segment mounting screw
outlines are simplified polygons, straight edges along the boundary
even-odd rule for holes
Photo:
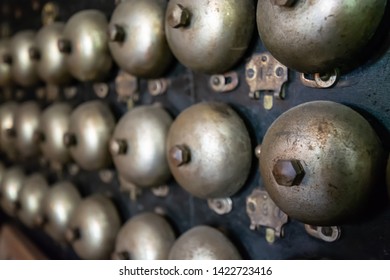
[[[190,161],[191,157],[189,149],[186,146],[182,145],[176,145],[170,149],[169,154],[171,160],[175,165],[175,166],[179,167],[183,165],[188,163]]]
[[[299,160],[278,160],[274,167],[272,172],[275,179],[278,184],[282,186],[288,186],[286,187],[296,186],[300,185],[305,175],[305,172],[301,163]]]
[[[119,139],[112,139],[110,142],[110,150],[113,155],[122,155],[126,154],[128,149],[128,145],[126,141],[127,140]]]
[[[185,27],[189,25],[191,20],[191,15],[188,9],[184,8],[181,4],[177,4],[173,9],[168,17],[168,23],[172,28],[176,28]]]
[[[65,39],[60,39],[58,42],[58,48],[61,53],[70,54],[72,50],[71,42],[69,40]]]
[[[115,42],[124,42],[126,35],[125,31],[123,27],[117,24],[112,24],[114,25],[110,25],[108,29],[108,36],[110,41]]]
[[[273,5],[282,6],[288,7],[292,6],[295,2],[295,0],[271,0],[271,1]]]
[[[77,139],[75,135],[75,134],[68,132],[69,133],[65,133],[63,140],[64,145],[68,148],[72,147],[77,145]]]

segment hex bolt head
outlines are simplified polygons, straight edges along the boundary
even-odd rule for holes
[[[191,158],[190,151],[186,146],[182,145],[177,145],[173,147],[172,147],[169,152],[169,156],[171,161],[175,166],[179,167],[190,162]]]
[[[292,6],[295,2],[295,0],[271,0],[272,4],[274,5],[288,7]]]
[[[300,184],[305,176],[305,172],[303,167],[300,161],[295,159],[293,160],[278,160],[274,166],[274,167],[272,172],[275,179],[275,180],[279,185],[288,187],[301,185]]]
[[[72,147],[77,145],[77,139],[75,134],[69,132],[65,134],[63,140],[64,145],[68,148]]]
[[[70,243],[72,243],[81,238],[81,233],[80,229],[76,228],[73,229],[69,228],[65,231],[65,239]]]
[[[127,141],[122,139],[112,139],[110,142],[110,150],[113,155],[123,155],[127,153],[128,147]]]
[[[31,60],[40,60],[41,56],[41,55],[40,51],[36,48],[35,47],[31,47],[29,50],[29,56]]]
[[[113,24],[108,27],[108,36],[110,41],[113,42],[124,42],[126,35],[125,31],[123,27],[117,24]]]
[[[176,28],[185,27],[189,25],[191,21],[191,15],[188,9],[184,8],[181,4],[177,4],[173,9],[169,15],[167,20],[169,25],[173,28]]]
[[[46,139],[45,134],[41,131],[37,131],[39,130],[35,131],[33,135],[33,139],[35,143],[41,143],[45,141]]]
[[[10,65],[12,64],[13,59],[11,55],[9,54],[4,54],[2,58],[3,63]]]
[[[58,42],[58,48],[60,52],[66,54],[70,54],[72,50],[72,46],[70,41],[66,39],[60,39]]]

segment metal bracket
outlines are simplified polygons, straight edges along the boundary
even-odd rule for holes
[[[209,83],[211,88],[216,92],[228,92],[232,91],[238,87],[239,81],[238,74],[235,72],[229,72],[224,74],[218,75],[214,75],[210,77],[210,79]]]
[[[338,69],[334,69],[331,73],[325,74],[315,73],[312,78],[312,79],[306,74],[305,73],[301,73],[300,78],[301,81],[305,86],[315,88],[320,88],[324,89],[329,88],[335,85],[338,81],[340,76],[340,72]]]
[[[250,90],[249,96],[253,99],[260,99],[261,92],[264,94],[263,101],[263,106],[267,111],[273,108],[274,98],[281,99],[285,99],[285,94],[283,88],[284,84],[288,81],[288,68],[275,59],[269,52],[254,55],[246,65],[246,80]]]
[[[267,228],[266,234],[266,238],[269,243],[274,243],[275,237],[283,237],[283,227],[288,221],[288,216],[283,212],[279,209],[269,196],[267,192],[259,189],[255,189],[247,198],[246,203],[246,207],[247,213],[251,221],[250,229],[253,230],[257,229],[263,226]]]
[[[123,71],[120,71],[117,76],[115,80],[115,86],[118,97],[118,101],[121,102],[137,102],[139,99],[138,85],[138,81],[137,77],[131,75]]]
[[[340,238],[341,234],[341,228],[337,226],[324,226],[326,227],[318,226],[314,226],[306,224],[305,225],[305,229],[308,234],[318,239],[322,240],[326,242],[334,242],[338,240]]]

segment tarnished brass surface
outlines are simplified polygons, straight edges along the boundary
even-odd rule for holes
[[[116,240],[116,245],[115,252],[112,256],[113,259],[146,260],[162,260],[167,259],[171,248],[175,240],[174,232],[168,222],[162,217],[153,213],[142,213],[131,218],[120,230]]]
[[[44,198],[49,188],[46,179],[40,173],[35,173],[35,174],[28,176],[25,180],[21,189],[19,197],[20,205],[20,210],[18,215],[24,224],[31,228],[36,226],[36,222],[39,217],[43,215],[44,207]]]
[[[95,10],[83,10],[73,15],[66,23],[63,35],[63,39],[59,41],[59,50],[67,54],[66,63],[69,71],[75,78],[81,81],[98,81],[104,79],[108,74],[112,65],[112,59],[109,52],[107,30],[108,23],[106,17],[101,11]]]
[[[167,158],[172,173],[178,183],[187,191],[200,198],[221,198],[230,196],[237,192],[244,184],[250,170],[252,154],[251,144],[248,132],[241,118],[228,105],[221,103],[199,103],[183,111],[172,124],[167,141]]]
[[[104,103],[100,101],[89,101],[78,106],[71,115],[69,128],[69,132],[65,134],[64,141],[65,145],[68,147],[73,158],[80,167],[87,170],[95,170],[103,168],[107,166],[111,163],[111,158],[108,146],[110,138],[115,126],[115,120],[108,106]]]
[[[3,210],[9,215],[15,217],[17,216],[17,212],[20,208],[20,191],[22,188],[25,178],[24,171],[19,167],[12,167],[5,170],[2,181],[0,187],[0,203]]]
[[[38,83],[39,79],[36,67],[37,65],[36,60],[30,56],[30,49],[35,47],[35,32],[30,30],[26,30],[19,32],[12,37],[10,47],[12,59],[11,70],[13,80],[21,86],[28,87],[33,86]]]
[[[44,199],[44,214],[36,219],[36,226],[42,226],[49,235],[55,240],[62,243],[65,241],[65,232],[69,223],[71,217],[81,200],[81,197],[76,187],[71,183],[66,181],[62,181],[55,184],[50,188],[46,195]]]
[[[42,80],[49,84],[57,85],[60,84],[65,84],[70,82],[71,78],[70,74],[68,70],[65,62],[66,54],[60,52],[58,48],[58,42],[62,37],[63,32],[65,24],[60,22],[55,22],[43,27],[42,27],[37,34],[35,39],[37,56],[36,58],[37,62],[37,70],[39,75]]]
[[[84,259],[108,259],[115,248],[115,240],[121,224],[120,218],[114,204],[107,198],[100,194],[95,194],[82,201],[73,215],[69,224],[66,235],[67,240],[72,246],[78,255]]]
[[[12,84],[12,78],[11,71],[12,59],[11,52],[10,43],[8,39],[1,39],[0,42],[0,87],[4,87],[8,86]]]
[[[174,244],[170,252],[169,257],[170,260],[238,260],[242,258],[235,247],[227,237],[219,231],[209,226],[197,226],[184,233]]]
[[[65,134],[69,129],[70,118],[72,110],[71,106],[69,104],[62,102],[58,102],[50,106],[43,111],[40,120],[39,130],[36,131],[42,153],[47,160],[54,163],[64,164],[70,161],[71,157],[69,151],[65,145],[63,140]]]
[[[255,12],[254,1],[250,0],[199,0],[195,1],[189,0],[171,0],[168,4],[168,8],[166,14],[166,31],[167,39],[172,51],[178,60],[184,65],[193,70],[213,74],[222,74],[228,71],[232,67],[241,59],[249,45],[253,33],[255,18]]]
[[[261,175],[268,193],[281,210],[293,218],[311,225],[336,225],[354,216],[359,209],[363,207],[383,169],[383,152],[381,144],[375,132],[367,121],[352,109],[337,103],[326,101],[315,101],[300,105],[282,114],[267,131],[263,140],[259,162]]]
[[[35,133],[39,127],[39,123],[41,114],[41,110],[39,104],[34,101],[29,101],[22,103],[18,106],[15,118],[16,145],[18,152],[21,156],[25,158],[35,156],[39,153],[39,146],[37,140],[36,142]]]
[[[168,132],[173,119],[164,109],[157,106],[141,106],[131,110],[121,118],[116,127],[110,143],[110,148],[114,163],[122,179],[130,182],[140,187],[154,187],[164,184],[170,177],[170,172],[166,156],[166,144]]]
[[[165,12],[167,5],[167,0],[127,0],[120,3],[116,8],[111,18],[108,31],[110,42],[109,46],[114,59],[122,69],[133,75],[141,77],[159,77],[165,72],[173,60],[173,57],[166,40],[164,25],[165,25]]]
[[[274,57],[289,68],[306,73],[326,73],[337,68],[344,68],[354,59],[373,36],[383,16],[387,0],[373,0],[367,1],[353,0],[349,1],[329,0],[324,1],[318,0],[297,0],[291,5],[278,5],[269,0],[259,0],[257,10],[257,23],[260,36],[264,44]]]

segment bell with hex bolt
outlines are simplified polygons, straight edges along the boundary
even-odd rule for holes
[[[173,60],[173,56],[170,50],[166,39],[164,26],[165,24],[165,12],[167,5],[167,0],[127,0],[120,3],[115,9],[110,22],[108,31],[110,42],[109,46],[114,59],[121,68],[132,75],[149,78],[162,76]]]
[[[169,256],[169,260],[239,260],[241,257],[238,251],[228,238],[221,232],[209,226],[197,226],[187,231],[176,241],[171,250]]]
[[[86,170],[98,170],[106,167],[111,163],[111,159],[108,147],[110,138],[115,126],[115,119],[109,107],[104,103],[100,101],[89,101],[78,106],[72,113],[70,118],[69,131],[65,134],[63,139],[65,146],[69,148],[72,157],[79,166]]]
[[[55,22],[41,28],[37,34],[35,40],[35,46],[29,49],[31,59],[37,60],[37,72],[42,80],[49,84],[56,85],[61,85],[67,83],[72,79],[66,65],[65,61],[67,54],[61,52],[58,48],[58,42],[61,38],[64,30],[65,24],[60,22]]]
[[[0,87],[6,87],[11,85],[12,83],[11,67],[12,61],[11,51],[10,47],[10,43],[8,39],[1,39],[0,42]]]
[[[128,183],[141,187],[154,187],[162,185],[171,177],[171,175],[166,157],[166,144],[168,132],[172,122],[172,118],[163,108],[156,106],[140,106],[131,110],[121,118],[116,127],[110,143],[110,150],[115,165],[119,173],[120,179]]]
[[[52,238],[58,242],[63,243],[65,242],[65,233],[71,217],[76,209],[81,200],[80,194],[77,188],[71,183],[67,181],[61,181],[50,187],[45,196],[43,203],[43,209],[42,214],[37,216],[35,222],[35,226],[39,227],[45,230]]]
[[[186,190],[194,196],[205,199],[212,198],[223,198],[232,196],[244,185],[250,170],[252,155],[251,143],[249,134],[243,121],[233,109],[226,104],[210,102],[197,104],[183,111],[173,123],[168,134],[167,147],[167,158],[172,173],[177,182]]]
[[[348,68],[374,35],[384,14],[387,0],[372,0],[368,1],[354,0],[345,1],[335,0],[309,0],[259,0],[257,10],[257,23],[260,36],[265,46],[277,60],[288,67],[303,73],[328,73],[337,68]]]
[[[66,232],[66,240],[71,244],[73,248],[80,257],[84,259],[108,259],[113,251],[115,246],[115,240],[121,225],[120,218],[114,204],[106,197],[100,194],[95,194],[85,199],[81,202],[72,216]]]
[[[9,215],[16,218],[18,212],[20,209],[20,192],[24,183],[25,179],[25,175],[23,170],[19,167],[12,167],[4,170],[2,181],[0,187],[0,203],[3,210]]]
[[[174,232],[168,222],[162,217],[153,213],[142,213],[131,218],[121,229],[118,234],[116,241],[116,246],[115,251],[112,255],[112,259],[127,260],[163,260],[167,259],[171,248],[175,240]]]
[[[108,75],[112,65],[112,59],[109,52],[107,30],[108,23],[106,17],[101,11],[95,10],[83,10],[73,15],[66,24],[63,34],[63,38],[58,41],[58,47],[60,51],[66,55],[66,64],[70,73],[77,79],[81,81],[95,81],[102,80]]]
[[[16,131],[15,130],[15,122],[18,105],[17,103],[12,101],[4,102],[0,107],[0,147],[3,152],[7,155],[7,157],[13,160],[16,158],[17,152],[15,142]]]
[[[195,1],[189,0],[171,0],[168,4],[168,8],[166,14],[166,29],[167,39],[172,51],[178,60],[184,65],[193,70],[200,72],[205,72],[211,74],[222,74],[229,70],[241,59],[249,45],[252,37],[255,18],[255,8],[253,0],[199,0]]]
[[[267,131],[264,137],[259,158],[261,175],[267,191],[271,197],[281,210],[293,218],[311,225],[336,225],[354,217],[365,204],[372,191],[383,167],[383,153],[381,144],[375,132],[367,121],[360,115],[353,110],[341,104],[325,101],[316,101],[303,104],[287,111],[276,120]]]
[[[21,189],[19,197],[20,205],[20,210],[18,215],[22,221],[25,225],[32,228],[36,226],[36,222],[43,213],[44,209],[44,199],[47,192],[49,188],[45,177],[38,173],[36,173],[31,175],[26,178]]]
[[[21,86],[25,87],[29,87],[33,86],[37,84],[39,80],[38,74],[36,70],[37,63],[36,59],[32,58],[30,55],[30,49],[35,47],[35,32],[30,30],[24,30],[26,31],[21,31],[14,35],[11,40],[10,45],[11,56],[10,60],[11,64],[11,69],[12,77],[15,82]]]

